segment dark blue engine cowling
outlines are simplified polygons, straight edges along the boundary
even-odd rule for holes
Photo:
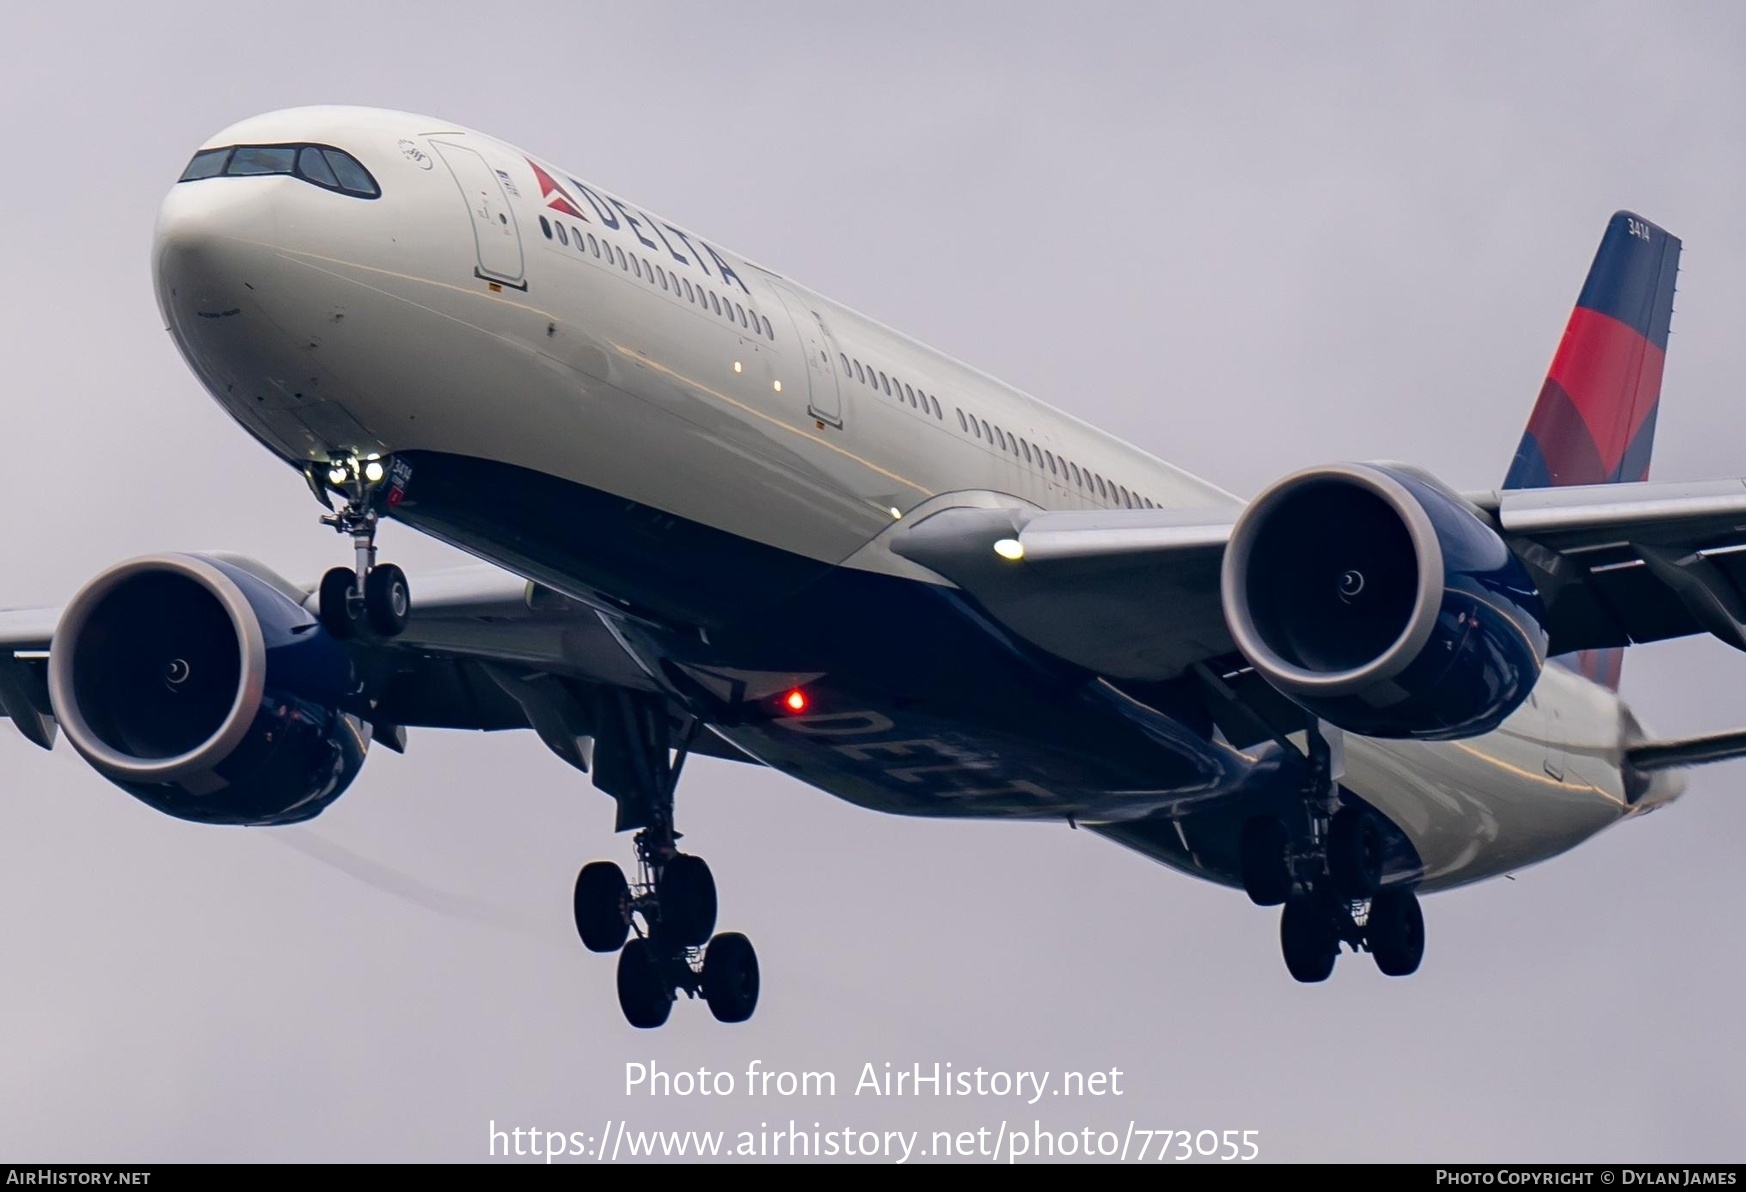
[[[1478,512],[1428,476],[1397,466],[1346,464],[1309,469],[1278,482],[1248,506],[1233,531],[1223,562],[1222,591],[1227,624],[1242,654],[1268,682],[1307,711],[1347,731],[1379,738],[1463,739],[1493,730],[1527,698],[1539,676],[1547,646],[1542,602],[1524,567]]]
[[[350,658],[284,585],[239,559],[165,553],[124,562],[97,576],[67,605],[49,653],[49,690],[58,722],[74,748],[102,774],[153,808],[182,819],[213,824],[276,825],[310,819],[343,793],[362,765],[369,737],[359,720],[340,710],[355,686]]]

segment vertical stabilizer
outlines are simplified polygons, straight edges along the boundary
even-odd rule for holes
[[[1611,218],[1503,485],[1509,489],[1639,482],[1648,479],[1681,244],[1679,239],[1633,213],[1620,211]],[[1585,651],[1566,660],[1591,679],[1617,689],[1622,661],[1621,649]]]

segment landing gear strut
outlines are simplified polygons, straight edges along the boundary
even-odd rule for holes
[[[590,862],[579,873],[572,902],[577,930],[586,949],[603,954],[618,950],[617,988],[621,1009],[631,1026],[648,1030],[666,1023],[678,994],[703,998],[719,1022],[746,1022],[756,1008],[760,986],[757,956],[748,938],[736,932],[714,935],[718,900],[713,875],[703,858],[679,851],[673,816],[673,794],[691,744],[702,724],[692,722],[671,751],[668,746],[664,711],[632,705],[623,716],[603,716],[604,735],[597,743],[597,783],[619,798],[621,827],[629,813],[643,824],[634,838],[638,875],[633,883],[613,861]],[[613,752],[631,750],[635,758],[612,760]]]
[[[1409,889],[1383,889],[1384,843],[1377,816],[1359,805],[1341,805],[1330,743],[1313,719],[1307,735],[1303,826],[1295,835],[1283,820],[1271,815],[1254,816],[1242,825],[1238,851],[1242,882],[1252,901],[1261,906],[1283,905],[1280,929],[1281,947],[1288,970],[1299,982],[1316,983],[1329,978],[1343,943],[1371,952],[1381,972],[1391,976],[1406,976],[1417,970],[1425,948],[1423,920],[1416,895]]]
[[[391,467],[385,460],[344,457],[331,461],[325,479],[346,493],[340,508],[322,518],[322,523],[353,539],[354,567],[331,569],[323,576],[319,591],[319,616],[327,631],[342,639],[355,636],[365,627],[384,639],[398,635],[406,627],[411,607],[409,587],[405,573],[397,565],[376,563],[377,499],[391,474]],[[315,464],[306,471],[313,492],[332,509]]]

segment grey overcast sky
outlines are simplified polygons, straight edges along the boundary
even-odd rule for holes
[[[1607,216],[1629,206],[1686,241],[1654,470],[1661,480],[1746,475],[1746,12],[1730,4],[542,4],[291,3],[11,5],[1,17],[0,261],[7,556],[0,605],[58,604],[100,567],[148,549],[226,547],[311,578],[344,553],[296,478],[254,446],[199,389],[161,328],[149,289],[148,250],[157,204],[200,139],[250,113],[320,101],[398,106],[514,141],[1240,493],[1316,461],[1385,457],[1413,461],[1468,489],[1499,483]],[[65,745],[48,755],[0,730],[0,1159],[32,1160],[485,1159],[488,1124],[598,1133],[602,1123],[755,1130],[761,1122],[931,1130],[1044,1120],[1046,1127],[1255,1129],[1273,1159],[1738,1160],[1746,1156],[1746,889],[1740,764],[1699,772],[1682,802],[1528,872],[1427,900],[1429,952],[1415,979],[1390,981],[1350,954],[1324,987],[1295,986],[1278,957],[1275,914],[1067,828],[881,819],[772,773],[703,760],[686,773],[681,822],[723,886],[723,925],[750,933],[764,962],[764,1000],[751,1024],[726,1029],[689,1003],[658,1033],[628,1029],[614,1004],[612,960],[583,952],[569,923],[569,888],[582,861],[629,855],[604,798],[527,736],[414,732],[406,757],[375,753],[352,791],[312,826],[281,832],[201,828],[157,816],[94,776]],[[1746,724],[1746,660],[1707,639],[1634,650],[1624,689],[1653,729],[1680,734]],[[862,1063],[1122,1072],[1122,1097],[1046,1104],[850,1096]],[[839,1096],[809,1101],[625,1097],[624,1064],[743,1069],[834,1070]],[[416,576],[453,556],[392,527],[383,547]]]

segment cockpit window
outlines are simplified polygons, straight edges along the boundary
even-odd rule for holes
[[[230,150],[226,148],[201,151],[195,155],[178,181],[191,181],[216,176],[223,172]]]
[[[185,182],[222,176],[292,175],[322,188],[365,198],[379,198],[380,190],[372,176],[355,158],[339,149],[318,145],[281,144],[275,145],[236,146],[205,150],[197,153],[178,181]]]
[[[292,173],[297,150],[290,146],[244,146],[236,149],[226,169],[227,175],[260,175]]]
[[[379,191],[373,179],[360,163],[349,155],[337,149],[328,148],[323,150],[324,156],[339,178],[342,189],[355,194],[377,197]]]
[[[312,146],[302,148],[298,155],[298,167],[304,176],[317,184],[338,189],[339,182],[320,150]]]

